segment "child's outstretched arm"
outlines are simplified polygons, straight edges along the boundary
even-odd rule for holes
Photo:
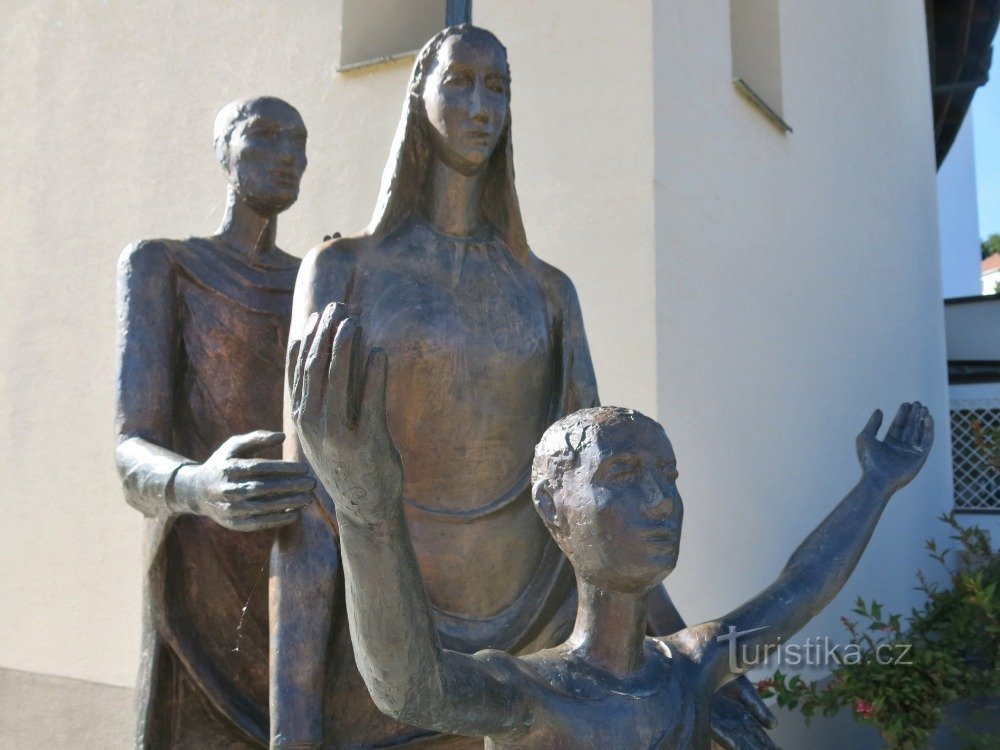
[[[785,642],[826,606],[843,587],[859,560],[890,497],[914,478],[925,462],[933,441],[933,421],[926,408],[915,402],[901,405],[883,441],[876,438],[883,416],[877,409],[857,439],[857,450],[862,469],[861,480],[794,552],[778,579],[760,594],[720,620],[690,628],[674,636],[688,650],[700,654],[710,683],[719,686],[750,669],[768,652]]]
[[[494,735],[524,727],[529,721],[529,711],[514,671],[486,655],[469,656],[441,649],[411,542],[402,506],[402,463],[390,436],[386,419],[386,381],[388,364],[385,353],[376,349],[364,360],[361,351],[361,329],[352,317],[340,322],[343,312],[330,305],[321,317],[308,320],[304,339],[291,345],[288,358],[291,410],[307,458],[336,505],[350,629],[358,667],[376,704],[383,712],[399,720],[438,731],[472,735]]]

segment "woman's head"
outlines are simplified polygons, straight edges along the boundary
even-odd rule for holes
[[[471,174],[483,169],[495,150],[508,122],[510,94],[510,78],[506,50],[492,33],[476,27],[462,25],[447,29],[437,35],[426,45],[417,62],[410,98],[410,106],[422,111],[432,153],[452,168],[464,174]]]
[[[385,171],[379,198],[369,230],[372,235],[386,235],[421,209],[432,159],[438,158],[454,169],[467,174],[485,171],[481,214],[522,260],[527,258],[528,250],[514,187],[511,137],[510,76],[506,49],[491,32],[465,23],[444,29],[427,42],[418,55],[409,84],[403,114]]]

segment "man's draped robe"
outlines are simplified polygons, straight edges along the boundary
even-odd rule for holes
[[[180,466],[204,462],[227,438],[260,429],[281,430],[284,362],[297,260],[281,252],[274,266],[254,263],[220,242],[190,241],[145,241],[125,250],[119,267],[119,439],[140,438],[117,455],[126,495],[138,507],[161,508],[147,520],[145,607],[142,666],[137,689],[140,712],[137,742],[146,748],[221,748],[266,747],[268,735],[268,649],[267,570],[273,531],[239,532],[228,530],[205,516],[168,514],[164,501]]]

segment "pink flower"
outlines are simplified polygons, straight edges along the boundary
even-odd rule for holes
[[[864,718],[869,720],[873,718],[875,711],[875,707],[862,699],[857,701],[855,708],[855,712],[859,714]]]
[[[774,682],[773,678],[769,678],[758,681],[755,686],[758,691],[762,691],[767,690],[774,687]]]

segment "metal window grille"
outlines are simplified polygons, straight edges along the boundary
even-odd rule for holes
[[[1000,452],[1000,398],[980,398],[972,399],[952,400],[950,405],[955,511],[1000,512],[1000,471],[995,460],[987,460]]]

